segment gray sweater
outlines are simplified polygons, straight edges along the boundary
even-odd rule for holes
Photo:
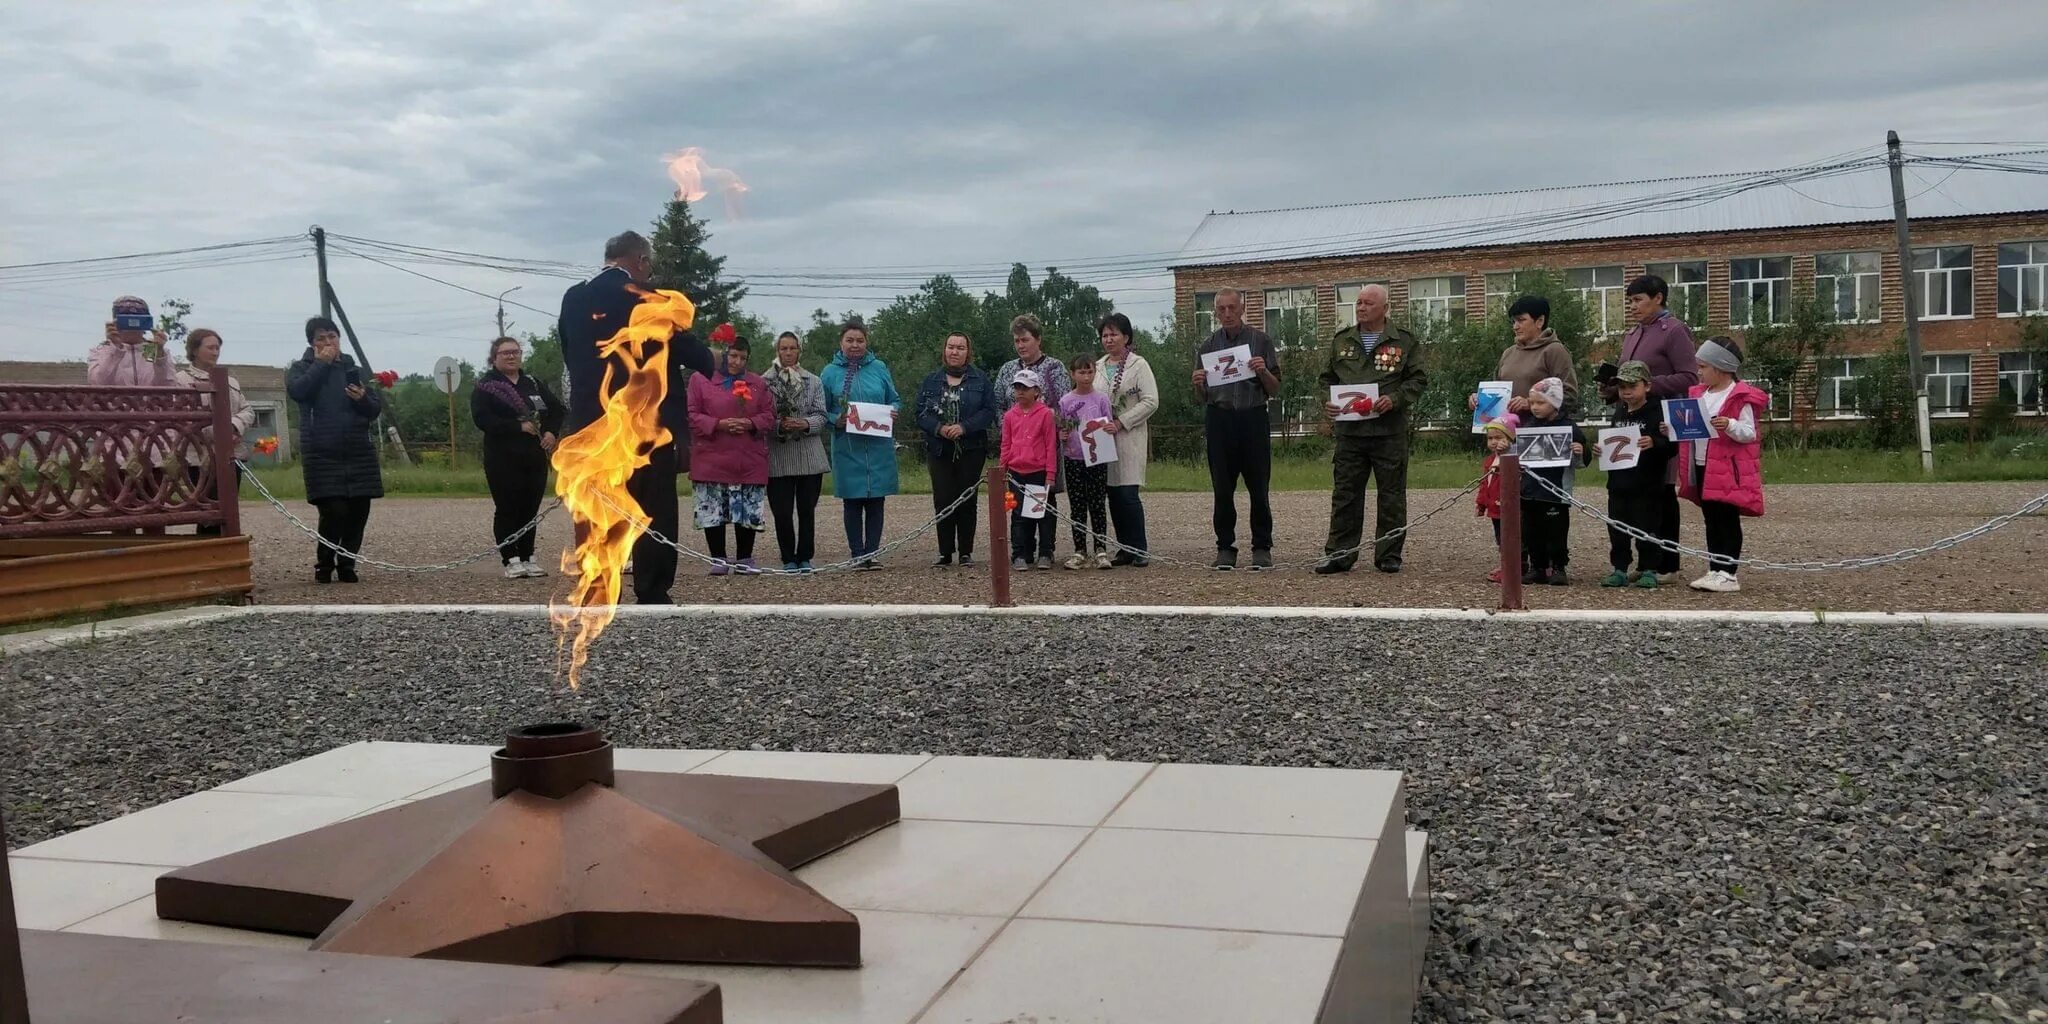
[[[795,371],[801,381],[793,390],[783,377],[784,370],[778,365],[771,365],[763,375],[776,399],[777,418],[796,416],[806,420],[810,427],[802,434],[785,437],[779,427],[771,436],[769,452],[769,477],[820,475],[828,471],[831,465],[822,440],[827,421],[824,393],[820,378],[799,366]],[[788,411],[790,391],[794,391],[794,412]]]

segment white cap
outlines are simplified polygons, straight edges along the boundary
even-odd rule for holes
[[[1020,387],[1043,388],[1043,380],[1038,372],[1027,369],[1017,371],[1012,381],[1011,387]]]

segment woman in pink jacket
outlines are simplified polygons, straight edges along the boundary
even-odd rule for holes
[[[696,525],[704,532],[707,547],[714,559],[711,574],[720,577],[736,570],[744,576],[759,573],[753,551],[757,534],[762,530],[769,471],[769,437],[776,427],[775,402],[762,376],[746,372],[750,345],[742,336],[730,343],[723,368],[706,375],[693,374],[689,380],[687,402],[691,434],[691,470]],[[724,526],[729,523],[734,528],[737,562],[728,562]]]
[[[1680,473],[1680,494],[1701,507],[1710,557],[1709,573],[1690,583],[1691,588],[1720,594],[1740,591],[1736,570],[1743,543],[1741,517],[1764,514],[1759,421],[1768,407],[1768,396],[1739,378],[1742,350],[1731,338],[1715,336],[1702,343],[1698,351],[1699,372],[1704,383],[1690,387],[1688,397],[1697,399],[1715,434],[1708,440],[1687,442]]]

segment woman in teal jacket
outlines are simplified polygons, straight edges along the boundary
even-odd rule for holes
[[[848,432],[849,402],[888,405],[892,422],[901,400],[885,363],[868,355],[867,329],[855,319],[842,326],[839,351],[820,376],[827,400],[827,413],[835,425],[831,455],[834,495],[841,499],[848,545],[859,568],[871,570],[882,568],[873,558],[880,545],[883,528],[885,499],[899,490],[898,468],[893,437]]]

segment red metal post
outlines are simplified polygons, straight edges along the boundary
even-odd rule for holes
[[[1009,528],[1007,470],[999,462],[990,466],[987,472],[987,482],[989,521],[989,546],[988,559],[992,592],[991,603],[993,607],[1003,608],[1014,607],[1011,592],[1011,561]]]
[[[235,440],[232,424],[232,401],[227,372],[217,364],[210,372],[213,460],[218,511],[221,517],[222,535],[231,537],[240,535],[238,497],[238,477],[234,464]]]
[[[25,977],[15,910],[14,894],[5,854],[6,848],[4,822],[0,822],[0,1024],[30,1024]]]
[[[1500,455],[1496,462],[1496,469],[1501,516],[1500,567],[1500,609],[1505,610],[1524,610],[1521,529],[1522,510],[1520,500],[1521,467],[1517,456],[1509,452]]]

